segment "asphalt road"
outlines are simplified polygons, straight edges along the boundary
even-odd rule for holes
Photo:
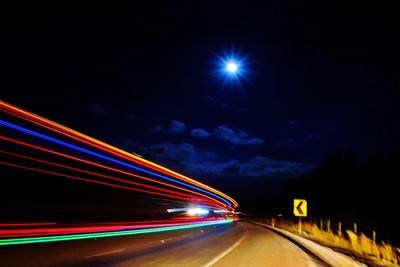
[[[180,231],[136,236],[60,242],[4,247],[0,247],[0,266],[86,266],[189,266],[199,266],[203,267],[214,266],[254,266],[258,267],[265,266],[323,266],[287,239],[265,228],[246,222],[239,222],[232,226],[224,227],[211,227]]]

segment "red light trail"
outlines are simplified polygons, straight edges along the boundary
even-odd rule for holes
[[[14,117],[13,124],[0,119],[0,128],[7,127],[12,130],[0,135],[0,140],[8,143],[7,148],[0,150],[0,154],[5,158],[0,161],[1,166],[66,178],[124,190],[134,191],[141,194],[157,196],[167,200],[174,200],[181,205],[186,205],[192,209],[197,206],[205,209],[196,208],[208,214],[208,209],[221,209],[231,213],[239,206],[231,197],[209,186],[157,164],[137,156],[47,119],[19,108],[0,100],[0,110],[9,116]],[[0,245],[22,244],[71,240],[99,237],[115,236],[187,229],[194,227],[209,226],[231,223],[233,220],[223,216],[216,217],[188,216],[189,212],[182,211],[168,220],[96,223],[88,224],[77,223],[67,225],[56,222],[0,222]],[[44,130],[82,144],[96,150],[90,150],[48,135],[14,124],[15,119],[24,121],[24,125],[31,124],[38,126]],[[40,145],[31,142],[32,138],[42,138]],[[16,137],[8,136],[16,131],[20,131]],[[28,135],[28,139],[20,140]],[[126,170],[126,166],[134,170]],[[96,153],[101,150],[104,154]],[[61,151],[57,148],[63,146]],[[51,146],[46,146],[49,141]],[[8,150],[11,145],[12,151]],[[83,154],[87,157],[78,156]]]
[[[166,186],[172,187],[173,188],[191,193],[217,202],[216,206],[226,208],[226,205],[218,200],[215,200],[211,197],[195,191],[167,183],[135,174],[114,168],[107,166],[91,161],[83,159],[73,156],[62,153],[49,149],[27,143],[3,136],[0,136],[0,140],[11,142],[16,144],[34,149],[45,152],[55,155],[73,160],[84,163],[94,166],[102,168],[130,176],[148,181],[154,183],[160,184]]]
[[[173,195],[178,195],[187,197],[188,199],[194,197],[191,195],[187,194],[176,191],[174,191],[157,187],[139,183],[107,175],[90,171],[83,170],[81,169],[68,166],[34,158],[22,155],[9,152],[3,151],[0,150],[0,153],[13,156],[16,157],[26,159],[37,162],[61,168],[75,171],[86,174],[93,175],[96,177],[106,178],[107,179],[128,184],[155,190],[163,192],[170,193]],[[133,191],[137,188],[131,187]]]
[[[122,150],[86,135],[64,126],[34,114],[0,100],[0,108],[5,112],[36,124],[53,131],[81,142],[92,146],[116,156],[133,162],[171,176],[185,181],[221,196],[222,197],[230,201],[233,205],[233,207],[238,207],[237,202],[230,197],[217,190],[195,180],[154,163]]]
[[[174,195],[161,193],[142,189],[136,188],[136,189],[131,187],[113,184],[85,178],[72,175],[65,174],[52,171],[43,170],[43,169],[29,167],[0,161],[0,165],[3,165],[22,169],[29,170],[46,174],[54,175],[72,179],[79,180],[92,183],[104,185],[117,188],[123,189],[140,192],[150,194],[168,197],[168,198],[184,200],[184,201],[188,201],[191,199],[176,196]]]

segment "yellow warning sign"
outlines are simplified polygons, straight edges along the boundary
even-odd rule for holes
[[[307,201],[303,199],[294,199],[294,207],[293,212],[295,216],[306,217],[307,215]]]

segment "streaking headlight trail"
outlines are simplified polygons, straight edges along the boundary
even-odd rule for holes
[[[97,157],[143,173],[149,175],[156,179],[160,178],[183,186],[208,195],[215,199],[216,203],[222,201],[229,207],[233,209],[239,205],[230,197],[217,190],[183,175],[144,159],[93,138],[61,125],[11,105],[3,101],[0,101],[0,110],[9,114],[40,126],[47,130],[57,133],[87,145],[93,149],[90,149],[75,145],[70,143],[26,128],[0,119],[1,125],[48,141],[84,153],[88,155]],[[120,159],[93,151],[100,150],[108,154],[115,156]],[[127,163],[128,161],[132,163]]]
[[[226,211],[232,213],[238,207],[238,203],[231,197],[209,186],[160,165],[59,124],[0,100],[0,141],[8,144],[0,149],[0,166],[7,168],[20,169],[26,172],[33,172],[117,189],[132,191],[155,198],[175,202],[177,207],[164,210],[165,214],[170,214],[169,220],[153,221],[146,223],[142,221],[132,222],[91,223],[80,226],[59,223],[14,222],[0,223],[0,245],[12,245],[37,243],[83,239],[152,233],[228,224],[232,223],[234,219],[227,216],[218,216],[217,210]],[[240,65],[225,66],[234,72],[240,71]],[[32,176],[39,180],[43,176]]]
[[[140,228],[132,230],[108,231],[92,233],[74,234],[62,235],[40,236],[34,237],[30,237],[10,238],[0,239],[0,246],[9,245],[27,244],[38,243],[51,242],[73,240],[85,239],[98,238],[108,237],[123,236],[154,233],[170,231],[182,230],[201,227],[214,226],[218,225],[231,224],[235,220],[229,219],[219,220],[201,222],[187,223],[183,223],[178,225],[150,226],[143,228],[137,226],[134,228]]]

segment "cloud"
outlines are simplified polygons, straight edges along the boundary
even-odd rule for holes
[[[164,163],[170,163],[177,164],[190,170],[190,165],[194,165],[217,160],[217,155],[213,153],[202,150],[197,148],[191,144],[187,143],[182,143],[177,145],[169,143],[163,143],[140,148],[145,151],[157,160],[158,160]]]
[[[186,162],[186,169],[188,172],[195,173],[199,175],[206,175],[211,174],[219,176],[227,176],[225,175],[241,177],[272,177],[283,176],[287,177],[292,176],[298,176],[309,172],[313,169],[313,165],[300,162],[279,160],[260,156],[256,156],[245,161],[234,160],[226,161],[209,160],[202,162]]]
[[[195,129],[191,130],[190,135],[193,137],[202,138],[206,138],[210,136],[212,134],[203,129],[197,128],[199,129]]]
[[[224,163],[220,163],[217,154],[206,151],[197,148],[191,144],[187,143],[182,143],[177,145],[169,143],[163,143],[141,148],[150,154],[156,160],[162,163],[167,164],[172,164],[173,167],[183,169],[186,173],[191,174],[199,175],[214,174],[219,175],[224,172],[225,165]]]
[[[256,177],[280,174],[291,175],[293,176],[303,174],[312,170],[314,166],[300,162],[280,160],[273,159],[268,157],[257,156],[245,162],[240,163],[239,170],[240,174],[244,176]]]
[[[160,125],[154,127],[150,129],[150,132],[155,133],[175,134],[183,133],[186,129],[186,124],[180,121],[175,120],[171,120],[168,128],[164,128]]]
[[[190,175],[194,175],[198,177],[209,175],[219,176],[256,177],[298,176],[311,171],[313,169],[313,165],[300,162],[273,159],[268,157],[258,156],[253,157],[247,160],[240,161],[236,159],[232,159],[227,161],[220,158],[217,154],[202,150],[188,143],[175,144],[167,143],[153,145],[141,148],[152,156],[152,160],[155,160],[174,168],[181,170]]]
[[[227,141],[235,145],[256,145],[263,144],[263,140],[261,138],[251,137],[245,131],[239,130],[236,131],[228,127],[220,124],[214,132],[214,135],[219,139]]]
[[[211,133],[201,128],[191,130],[191,137],[201,138],[214,137],[218,139],[223,140],[235,145],[259,145],[264,143],[263,139],[255,137],[250,137],[248,133],[242,130],[235,130],[224,125],[218,125],[215,130]]]
[[[240,129],[236,130],[224,125],[219,125],[211,132],[201,128],[195,128],[190,131],[190,135],[195,138],[203,138],[213,137],[218,139],[223,140],[235,145],[259,145],[264,143],[263,139],[256,137],[252,137],[246,132]],[[150,129],[151,134],[152,133],[176,134],[183,133],[189,127],[183,122],[175,120],[171,120],[169,126],[165,127],[158,125]]]

